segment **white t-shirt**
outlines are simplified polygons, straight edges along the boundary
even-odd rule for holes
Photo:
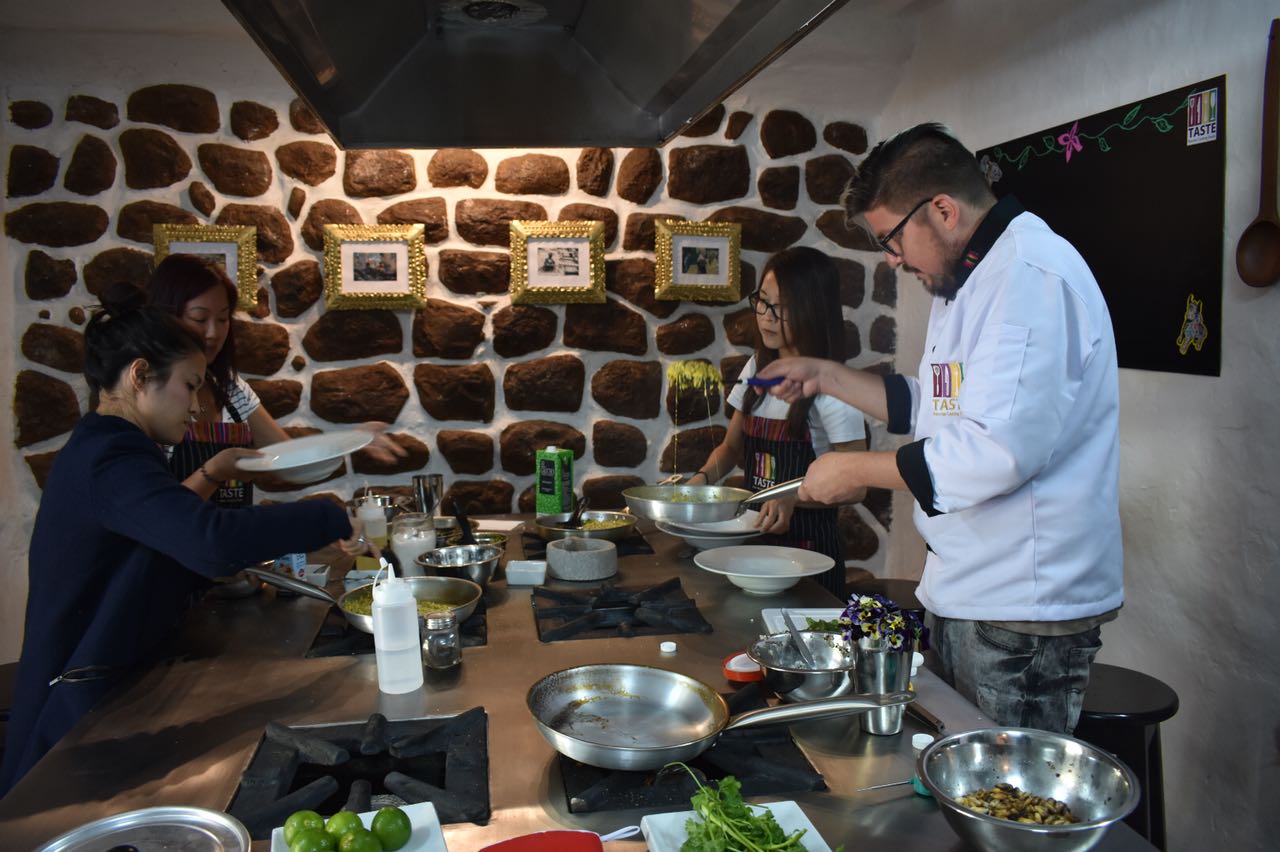
[[[820,394],[815,397],[809,416],[810,435],[815,455],[820,456],[830,451],[833,445],[866,438],[864,415],[857,409],[833,397]],[[750,413],[754,416],[775,420],[785,420],[791,404],[765,393],[758,401]],[[756,393],[755,389],[743,384],[735,384],[727,400],[735,409],[743,410],[747,392]],[[756,363],[754,354],[744,366],[738,378],[746,380],[756,374]]]
[[[249,416],[261,406],[260,399],[244,379],[236,374],[228,391],[228,403],[234,407],[239,417],[240,422],[247,422]],[[224,422],[236,422],[227,407],[223,407],[221,417]]]

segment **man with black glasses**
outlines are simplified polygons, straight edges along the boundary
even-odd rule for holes
[[[866,485],[909,490],[917,501],[913,518],[929,549],[917,596],[931,615],[933,641],[946,679],[999,724],[1071,732],[1078,721],[1089,665],[1101,645],[1099,625],[1114,618],[1123,601],[1121,534],[1118,507],[1118,382],[1116,353],[1109,313],[1095,279],[1077,251],[1010,196],[997,202],[972,154],[941,125],[924,123],[879,144],[860,165],[843,198],[849,217],[862,217],[892,266],[915,274],[934,298],[918,374],[883,377],[817,359],[780,359],[759,373],[786,380],[770,392],[788,401],[824,392],[887,422],[889,431],[915,437],[898,450],[819,457],[808,470],[799,498],[837,504]]]

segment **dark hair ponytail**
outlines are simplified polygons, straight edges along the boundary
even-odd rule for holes
[[[134,285],[119,283],[108,286],[100,296],[101,308],[95,312],[88,322],[84,332],[86,352],[84,374],[90,390],[90,409],[96,408],[100,390],[114,388],[124,370],[137,359],[144,359],[150,365],[155,380],[162,382],[168,379],[173,363],[194,353],[204,353],[201,341],[189,332],[173,317],[159,309],[145,306],[146,295]]]

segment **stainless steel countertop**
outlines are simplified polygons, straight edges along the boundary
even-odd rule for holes
[[[0,802],[0,819],[7,848],[28,849],[78,825],[112,814],[165,803],[226,809],[268,720],[303,725],[363,720],[376,710],[393,719],[452,715],[479,705],[488,713],[492,818],[487,826],[453,825],[444,829],[451,852],[463,852],[528,832],[552,828],[582,828],[604,833],[638,822],[648,809],[570,815],[561,792],[555,751],[538,735],[524,703],[527,688],[546,674],[566,667],[603,662],[647,664],[682,672],[724,690],[721,662],[729,652],[744,649],[762,630],[762,607],[835,607],[836,600],[810,580],[768,598],[747,595],[722,577],[697,569],[681,541],[649,529],[646,535],[656,554],[621,558],[616,584],[649,585],[677,575],[715,631],[711,634],[567,641],[548,644],[537,642],[528,590],[494,582],[488,591],[488,645],[464,650],[462,667],[449,679],[429,678],[425,688],[399,697],[378,692],[374,656],[303,659],[327,611],[323,603],[307,598],[279,598],[270,590],[240,601],[208,601],[193,613],[182,636],[180,661],[159,665],[94,710]],[[910,735],[924,729],[908,717],[901,735],[880,738],[862,733],[857,717],[792,725],[795,740],[827,780],[829,791],[793,795],[827,842],[859,850],[965,849],[933,803],[902,787],[858,794],[857,788],[910,778],[915,768]],[[945,722],[948,733],[986,726],[990,721],[934,675],[922,669],[914,682],[920,702]],[[1118,852],[1153,848],[1125,825],[1117,825],[1098,848]],[[638,850],[644,845],[639,840],[610,842],[609,849]],[[660,655],[658,644],[669,638],[679,643],[676,655]]]

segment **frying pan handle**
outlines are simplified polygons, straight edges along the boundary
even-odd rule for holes
[[[743,512],[743,507],[750,503],[760,502],[788,495],[798,490],[805,478],[801,477],[775,485],[757,492],[744,499],[739,508],[739,513]]]
[[[915,700],[915,694],[910,691],[884,694],[863,694],[784,705],[746,712],[731,719],[724,727],[723,731],[759,726],[838,717],[888,707],[908,704]]]
[[[243,569],[245,573],[252,575],[271,585],[326,602],[337,607],[338,601],[323,590],[307,582],[271,571],[251,567]]]

